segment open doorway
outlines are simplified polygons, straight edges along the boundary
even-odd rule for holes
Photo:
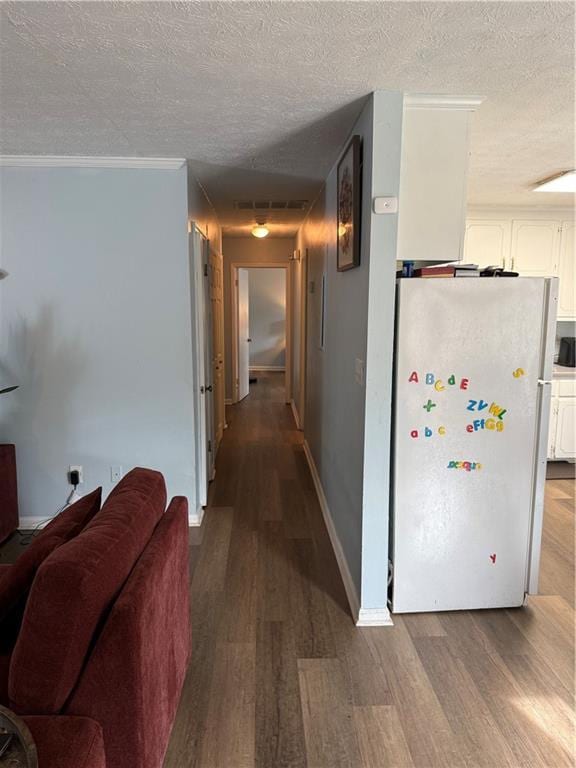
[[[256,386],[259,376],[282,375],[284,382],[284,401],[290,402],[291,365],[290,344],[291,317],[289,265],[274,263],[231,263],[232,307],[232,365],[233,401],[237,402],[245,398],[250,392],[250,381]]]

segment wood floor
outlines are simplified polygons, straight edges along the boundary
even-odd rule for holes
[[[413,766],[420,768],[468,766],[543,766],[550,768],[573,765],[574,585],[574,482],[566,480],[548,481],[541,586],[542,594],[522,609],[396,616],[394,628],[356,629],[350,619],[346,598],[290,410],[284,403],[280,375],[261,377],[245,401],[228,409],[229,424],[219,453],[217,472],[203,526],[191,531],[191,570],[193,654],[164,768],[313,768]]]

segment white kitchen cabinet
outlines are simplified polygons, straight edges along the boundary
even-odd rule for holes
[[[428,263],[462,260],[466,210],[467,174],[469,158],[469,142],[471,106],[465,108],[456,103],[452,109],[443,97],[430,97],[425,105],[416,97],[406,96],[404,106],[399,193],[397,259]]]
[[[555,447],[556,431],[558,407],[558,398],[554,397],[551,400],[550,409],[551,407],[550,413],[547,456],[549,460],[553,460],[555,457]]]
[[[559,460],[576,458],[576,397],[560,397],[558,403],[556,421],[556,433],[554,451],[554,457]]]
[[[464,251],[464,262],[478,264],[481,268],[496,265],[505,267],[510,250],[511,222],[506,220],[477,220],[469,219],[466,224]]]
[[[559,285],[558,308],[558,320],[571,320],[576,318],[576,272],[575,268],[576,260],[575,225],[573,221],[563,221],[561,229],[559,265]]]
[[[551,220],[513,220],[512,225],[511,256],[510,267],[524,276],[530,276],[549,277],[558,275],[560,228],[559,222]]]

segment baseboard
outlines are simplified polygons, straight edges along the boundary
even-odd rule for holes
[[[297,408],[294,399],[290,399],[290,404],[294,419],[298,430],[301,430],[301,425],[299,416]]]
[[[226,398],[224,402],[225,402],[225,405],[231,405],[233,404],[233,400],[229,398]]]
[[[340,541],[332,519],[316,466],[306,439],[303,444],[304,450],[313,480],[324,519],[339,568],[348,600],[354,622],[358,623],[360,611],[360,607],[358,595],[348,567]]]
[[[205,508],[200,506],[195,513],[190,512],[188,517],[189,527],[197,527],[201,525],[204,516]]]
[[[268,371],[276,371],[285,372],[285,366],[272,366],[259,365],[255,366],[249,366],[249,372]]]
[[[388,608],[382,608],[370,609],[360,608],[360,609],[356,625],[360,627],[379,626],[393,626],[392,618]]]

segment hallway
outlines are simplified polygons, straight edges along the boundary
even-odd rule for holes
[[[216,478],[211,487],[209,507],[200,529],[191,529],[191,593],[192,657],[164,768],[314,768],[410,766],[421,768],[464,766],[567,766],[571,764],[571,692],[573,673],[573,482],[558,480],[548,482],[541,588],[545,595],[532,599],[526,609],[394,616],[394,628],[355,629],[343,587],[291,410],[284,402],[283,374],[261,374],[246,400],[227,409],[228,425],[218,455]]]

